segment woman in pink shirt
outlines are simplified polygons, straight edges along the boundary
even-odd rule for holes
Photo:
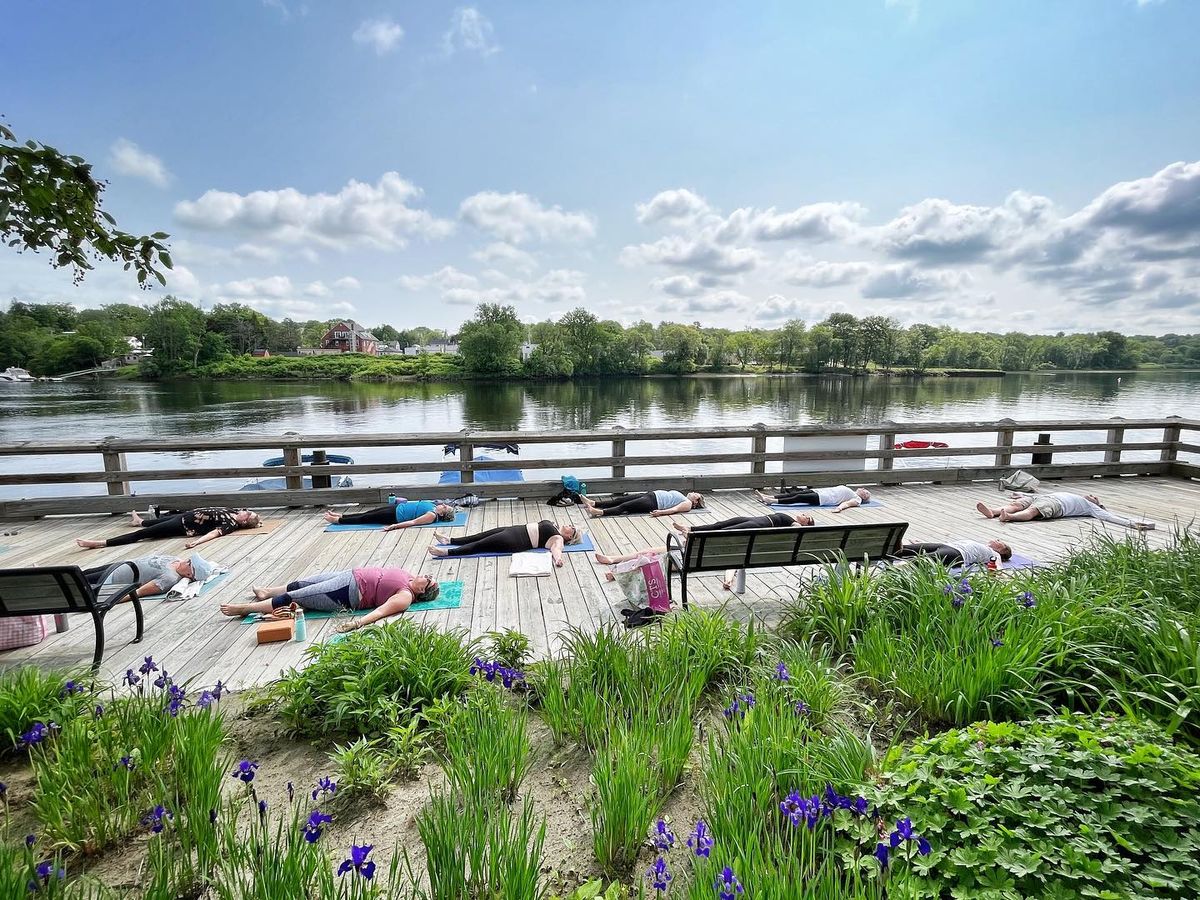
[[[427,575],[414,575],[400,567],[364,567],[314,575],[284,585],[253,588],[255,602],[221,604],[221,611],[228,616],[240,617],[253,613],[269,613],[295,602],[306,610],[331,611],[371,609],[366,615],[354,618],[338,626],[338,631],[350,631],[403,612],[414,602],[431,601],[441,592],[438,583]]]

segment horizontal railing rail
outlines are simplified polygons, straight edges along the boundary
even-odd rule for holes
[[[545,497],[558,488],[558,480],[549,477],[525,482],[476,482],[475,474],[501,470],[549,471],[607,470],[607,476],[586,478],[594,490],[643,490],[668,486],[704,490],[804,481],[809,484],[947,482],[994,478],[1015,467],[1014,457],[1030,457],[1019,466],[1041,477],[1171,474],[1194,478],[1198,461],[1179,460],[1179,453],[1200,454],[1200,420],[1173,417],[1058,421],[928,422],[883,422],[867,426],[740,426],[541,432],[456,432],[421,434],[232,435],[219,438],[113,438],[66,443],[0,442],[0,487],[76,484],[83,486],[105,485],[108,496],[40,497],[0,500],[0,518],[72,512],[121,512],[159,500],[175,505],[222,504],[277,506],[380,501],[391,491],[427,495],[469,490],[483,496]],[[231,464],[202,466],[189,461],[163,467],[130,466],[128,455],[156,454],[192,456],[250,450],[282,451],[284,466]],[[286,488],[245,493],[232,490],[132,494],[132,486],[164,482],[283,477]],[[330,465],[301,462],[304,451],[358,449],[430,450],[425,459]],[[569,456],[513,457],[484,461],[472,458],[483,445],[508,443],[535,446],[571,445]],[[102,468],[12,472],[20,458],[99,456]],[[995,437],[979,445],[894,449],[892,444],[905,435],[988,435]],[[303,489],[305,477],[322,480],[343,475],[396,475],[388,486]],[[699,441],[745,441],[749,446],[718,452],[671,446],[666,453],[629,453],[631,443],[657,442],[672,445]],[[861,445],[848,449],[819,447],[792,449],[808,438],[862,438]],[[1050,444],[1023,439],[1026,434],[1049,434],[1070,441],[1070,433],[1101,432],[1105,437]],[[461,485],[434,484],[442,471],[460,472]],[[743,473],[705,472],[703,468],[744,465]],[[443,445],[458,444],[459,458],[441,458]],[[577,445],[607,444],[606,452],[581,451]],[[1096,459],[1063,461],[1065,454],[1094,454]],[[766,472],[769,463],[788,463],[788,472]],[[629,468],[650,468],[655,474],[627,476]],[[784,450],[768,450],[769,439],[784,439]],[[1137,438],[1129,432],[1148,432],[1152,435]]]

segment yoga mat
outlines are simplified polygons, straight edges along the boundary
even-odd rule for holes
[[[590,552],[595,550],[589,534],[585,534],[579,544],[564,546],[564,553],[581,552]],[[511,553],[480,553],[476,554],[466,554],[448,558],[455,559],[483,558],[507,556],[514,555]],[[547,553],[550,552],[543,548],[539,548],[529,551],[519,551],[522,552]],[[452,545],[435,545],[446,548]]]
[[[263,520],[259,527],[251,529],[239,529],[225,536],[265,535],[272,532],[285,522],[283,520]]]
[[[469,518],[469,510],[457,510],[454,519],[450,521],[437,521],[423,525],[409,526],[416,528],[449,528],[466,526]],[[370,524],[352,524],[348,525],[336,524],[329,524],[323,531],[330,532],[368,530],[380,530],[387,526]]]
[[[1015,553],[1014,552],[1010,559],[999,564],[999,571],[1003,571],[1035,568],[1041,566],[1041,563],[1031,558]],[[949,571],[955,574],[961,574],[963,566],[954,566]],[[974,566],[973,569],[980,570],[985,567],[980,566]]]
[[[224,572],[215,576],[202,584],[197,598],[203,596],[218,585],[230,575],[230,572]],[[147,596],[140,598],[143,602],[150,601],[165,600],[168,596],[170,592],[166,592]],[[171,601],[174,602],[182,602],[180,601]]]
[[[461,607],[464,582],[460,581],[440,582],[441,590],[438,597],[433,601],[415,602],[410,606],[409,611],[420,612],[443,609],[455,609]],[[360,610],[328,611],[305,611],[305,618],[315,620],[347,615],[359,616],[366,615],[372,609],[358,609]],[[263,621],[258,614],[251,614],[240,620],[242,624],[250,624]]]
[[[806,509],[832,509],[841,504],[836,504],[829,506],[817,506],[809,504],[770,504],[772,509],[784,511],[793,511]],[[865,502],[859,504],[860,507],[882,507],[886,505],[880,501],[873,498]]]

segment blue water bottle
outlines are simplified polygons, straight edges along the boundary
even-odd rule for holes
[[[296,613],[294,621],[294,640],[298,642],[302,642],[306,640],[306,622],[303,609],[299,609]]]
[[[388,495],[388,501],[389,505],[394,506],[396,505],[397,501],[396,495],[393,493]]]

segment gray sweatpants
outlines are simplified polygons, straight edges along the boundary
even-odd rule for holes
[[[358,608],[360,597],[359,587],[352,570],[316,574],[288,584],[286,592],[273,599],[273,608],[280,608],[295,602],[305,609],[320,611],[333,611]]]

